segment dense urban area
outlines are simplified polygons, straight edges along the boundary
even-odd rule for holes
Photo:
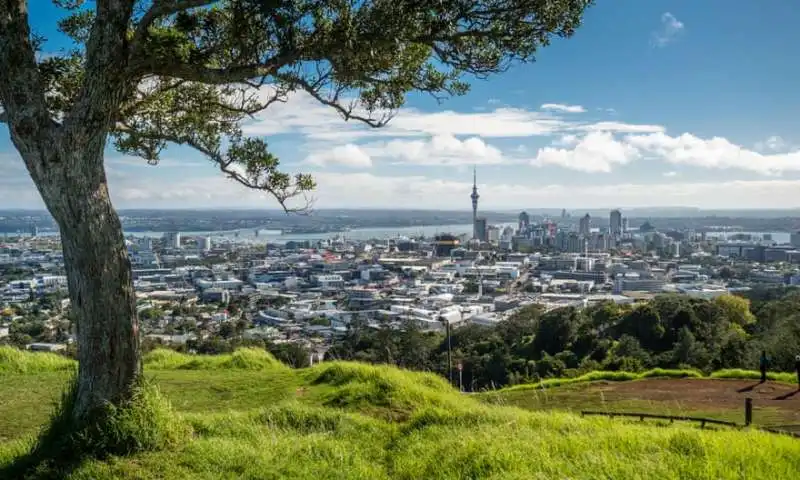
[[[395,234],[361,241],[355,229],[322,239],[290,240],[259,238],[257,231],[197,235],[176,231],[127,237],[145,351],[160,346],[196,353],[227,353],[240,346],[262,345],[287,364],[300,367],[330,359],[355,359],[439,372],[464,389],[474,390],[536,380],[542,377],[575,375],[596,369],[638,371],[657,366],[711,369],[755,366],[760,351],[768,348],[775,367],[791,370],[800,336],[786,314],[794,310],[793,286],[800,284],[800,233],[742,233],[712,225],[677,228],[675,218],[653,218],[634,225],[617,209],[600,218],[563,211],[553,216],[517,214],[517,222],[494,225],[478,215],[477,188],[473,191],[472,233],[420,236]],[[6,233],[0,245],[0,342],[34,350],[58,351],[74,356],[75,326],[70,314],[62,254],[58,236],[43,234],[29,217],[28,232]]]

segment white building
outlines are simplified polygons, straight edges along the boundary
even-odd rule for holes
[[[199,250],[203,252],[207,252],[210,251],[212,246],[211,237],[206,236],[202,236],[197,238],[198,251]]]
[[[164,234],[164,246],[168,248],[181,249],[181,236],[180,232],[168,232]]]
[[[324,290],[336,290],[340,289],[344,287],[344,281],[342,276],[337,274],[326,274],[324,275],[316,275],[314,278],[315,283]]]

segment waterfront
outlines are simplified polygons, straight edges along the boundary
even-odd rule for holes
[[[391,238],[430,237],[444,233],[458,235],[466,234],[471,236],[472,230],[472,224],[450,224],[446,225],[411,226],[407,227],[377,227],[353,229],[348,231],[337,231],[314,233],[296,233],[282,234],[281,231],[268,229],[242,229],[226,231],[180,231],[181,235],[190,236],[207,236],[217,239],[228,239],[232,241],[267,243],[285,243],[289,241],[322,240],[341,237],[353,240],[386,239]],[[728,232],[707,232],[708,237],[733,241],[732,236],[737,235],[751,235],[754,241],[762,240],[765,235],[771,236],[771,241],[777,244],[788,244],[790,240],[790,232],[764,232],[730,231]],[[143,237],[162,238],[166,232],[160,231],[141,231],[129,232],[125,231],[125,237]],[[51,236],[58,235],[56,231],[40,231],[39,236]],[[507,226],[515,224],[507,223],[496,225],[502,229]]]
[[[431,237],[443,233],[458,235],[472,233],[472,224],[454,224],[449,225],[414,226],[410,227],[380,227],[353,229],[348,231],[312,233],[295,233],[283,234],[279,231],[263,229],[244,229],[229,231],[218,231],[214,232],[202,231],[189,231],[180,233],[187,236],[209,236],[215,239],[228,239],[235,240],[277,243],[284,243],[290,241],[322,240],[339,237],[355,240],[381,239],[424,236]],[[162,237],[165,232],[151,232],[126,232],[126,236],[141,237]]]

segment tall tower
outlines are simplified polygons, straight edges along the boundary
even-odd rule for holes
[[[473,216],[473,239],[482,238],[478,233],[477,228],[477,212],[479,196],[477,189],[476,176],[476,169],[474,166],[473,173],[473,187],[472,192],[470,196],[472,202]]]

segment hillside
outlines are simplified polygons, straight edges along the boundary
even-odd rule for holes
[[[438,376],[352,363],[326,363],[304,370],[290,370],[263,352],[247,350],[221,357],[191,357],[163,351],[151,353],[146,360],[146,375],[172,403],[174,438],[163,450],[104,460],[88,460],[74,467],[67,479],[143,478],[147,479],[224,478],[357,478],[372,479],[469,478],[570,479],[621,478],[793,478],[800,470],[800,442],[791,438],[752,431],[700,430],[687,425],[663,427],[602,419],[585,419],[566,413],[529,412],[515,407],[484,404],[475,396],[461,395]],[[0,439],[0,478],[15,458],[26,452],[37,426],[45,422],[47,401],[55,399],[75,366],[56,357],[0,349]]]

